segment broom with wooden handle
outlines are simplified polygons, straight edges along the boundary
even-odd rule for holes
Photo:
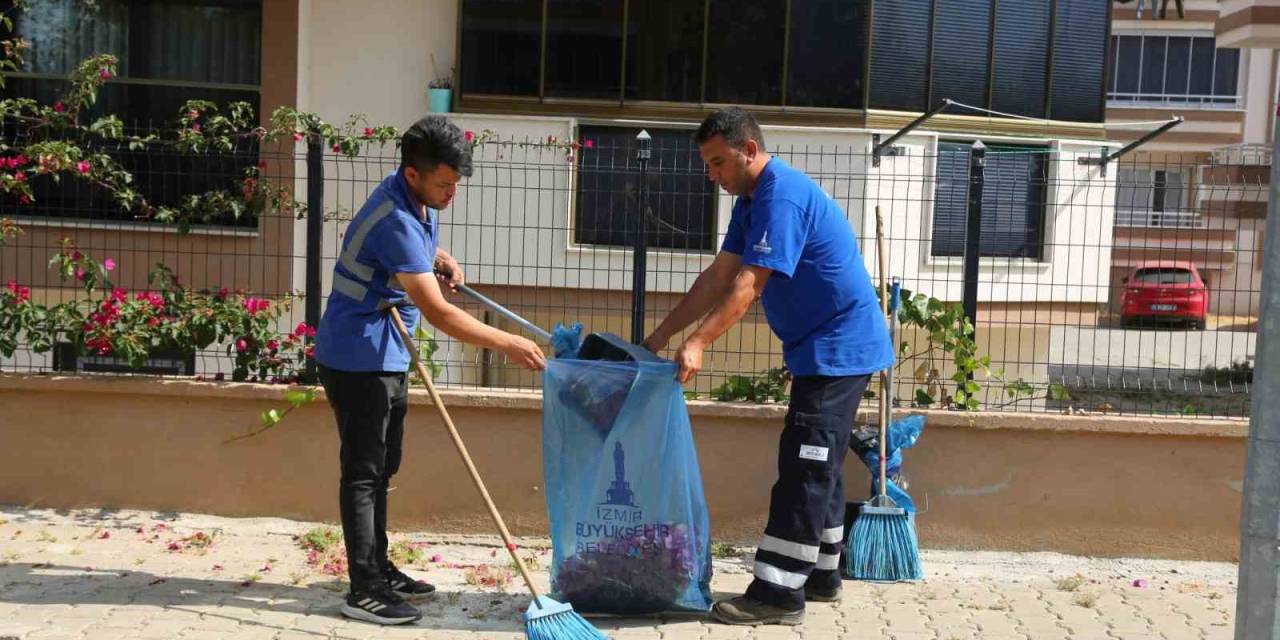
[[[418,374],[424,381],[432,402],[436,408],[474,484],[478,490],[500,534],[507,549],[534,599],[524,616],[526,636],[531,640],[607,640],[604,635],[573,610],[570,604],[558,602],[540,593],[534,583],[525,563],[517,552],[517,548],[502,518],[490,496],[426,368],[421,361],[417,347],[394,305],[389,311],[396,328],[409,351],[414,366]]]
[[[922,576],[916,533],[909,514],[887,495],[887,444],[889,419],[891,414],[889,372],[881,372],[882,389],[879,395],[879,479],[878,492],[861,508],[846,548],[847,573],[856,579],[887,581],[918,579]],[[888,263],[880,207],[875,208],[881,308],[887,318],[889,311],[889,292],[887,284]]]

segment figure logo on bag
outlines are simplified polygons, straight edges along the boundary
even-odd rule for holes
[[[606,500],[603,504],[610,505],[636,507],[634,500],[634,493],[626,480],[625,471],[625,454],[621,442],[617,442],[614,450],[615,479],[606,493]]]

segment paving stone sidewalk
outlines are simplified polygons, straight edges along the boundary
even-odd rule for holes
[[[436,597],[419,603],[426,617],[414,626],[383,628],[343,619],[337,612],[346,584],[341,567],[322,554],[311,555],[299,545],[319,524],[277,519],[235,519],[186,514],[104,510],[54,510],[0,507],[0,640],[180,639],[185,640],[315,640],[332,638],[523,639],[519,614],[529,603],[496,538],[447,536],[402,531],[393,536],[410,572],[439,586]],[[592,618],[614,640],[649,638],[666,640],[891,638],[895,640],[1005,639],[1226,640],[1232,637],[1237,568],[1234,564],[1076,558],[1057,554],[925,551],[926,581],[907,584],[846,583],[843,603],[810,605],[803,627],[727,627],[694,615],[635,619]],[[740,557],[717,557],[713,590],[720,595],[740,593],[749,581],[750,548]],[[546,588],[547,540],[522,540],[525,553],[538,565],[537,578]]]

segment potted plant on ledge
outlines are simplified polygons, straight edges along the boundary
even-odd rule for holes
[[[451,111],[452,86],[453,78],[453,69],[450,70],[450,74],[442,76],[438,74],[433,54],[431,60],[432,71],[434,79],[430,81],[428,86],[429,112],[434,113],[447,113]]]

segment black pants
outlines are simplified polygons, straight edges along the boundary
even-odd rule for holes
[[[340,440],[340,475],[339,499],[344,538],[348,557],[350,585],[353,592],[361,592],[386,583],[388,541],[386,532],[388,480],[399,470],[402,454],[403,426],[407,408],[407,375],[403,373],[338,371],[318,366],[319,377],[335,414]]]
[[[839,559],[843,533],[845,503],[842,467],[849,448],[853,421],[870,375],[838,377],[812,376],[797,377],[793,380],[791,399],[779,445],[778,479],[773,488],[767,525],[755,559],[754,578],[746,593],[749,597],[790,610],[803,609],[805,584],[823,590],[840,587]]]

